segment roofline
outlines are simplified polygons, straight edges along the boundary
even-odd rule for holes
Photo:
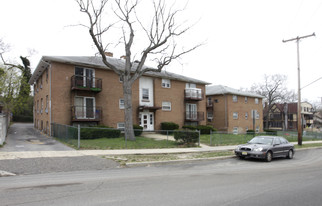
[[[100,65],[95,63],[85,63],[77,61],[67,60],[62,57],[64,57],[68,58],[70,56],[43,56],[39,62],[28,83],[32,85],[33,84],[37,81],[37,80],[44,70],[48,68],[49,67],[44,65],[50,65],[52,61],[53,62],[56,62],[80,66],[82,66],[100,69],[104,69],[112,71],[111,69],[104,65]],[[206,85],[210,85],[211,83],[196,79],[186,76],[162,70],[161,72],[148,72],[143,74],[143,76],[148,76],[152,77],[165,78],[173,80],[189,82],[193,83]],[[170,75],[165,77],[164,73]],[[94,56],[85,56],[88,57],[96,57]],[[185,80],[184,79],[184,78],[190,78]],[[171,77],[172,73],[174,75]],[[79,56],[74,56],[77,57]],[[115,59],[117,58],[112,58]]]

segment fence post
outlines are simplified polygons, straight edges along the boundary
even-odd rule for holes
[[[167,147],[169,147],[168,142],[168,129],[167,132]]]
[[[80,124],[78,124],[78,150],[80,147]]]
[[[210,130],[210,146],[212,146],[212,130]]]
[[[200,130],[198,130],[199,137],[198,140],[198,147],[200,147]]]

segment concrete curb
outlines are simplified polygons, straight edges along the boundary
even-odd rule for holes
[[[221,160],[233,158],[237,157],[234,155],[229,155],[231,156],[223,156],[217,157],[205,158],[187,159],[174,160],[162,161],[158,161],[144,162],[140,162],[126,163],[125,165],[128,167],[134,167],[156,165],[161,164],[159,165],[166,164],[176,163],[185,162],[203,161],[212,160]]]
[[[4,171],[0,170],[0,177],[13,176],[17,175],[16,174]]]

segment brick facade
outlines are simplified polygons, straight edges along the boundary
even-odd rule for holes
[[[248,130],[254,130],[259,132],[263,132],[263,118],[262,116],[263,112],[262,99],[257,97],[245,96],[238,95],[232,94],[224,94],[208,95],[207,93],[207,112],[209,117],[209,114],[211,118],[207,118],[207,124],[212,126],[220,131],[225,131],[231,133],[244,133]],[[255,115],[255,124],[253,124],[252,113],[253,109],[257,111],[257,115]],[[237,101],[235,99],[237,96]]]
[[[35,127],[46,133],[50,134],[50,123],[56,123],[70,125],[76,124],[91,125],[104,125],[117,128],[119,123],[124,123],[124,109],[120,108],[120,101],[123,97],[123,92],[122,83],[117,74],[110,70],[93,65],[85,65],[77,62],[69,63],[50,60],[45,63],[40,63],[36,69],[30,82],[35,87],[34,98],[34,103],[35,107],[34,116]],[[139,79],[133,84],[132,91],[133,123],[140,125],[140,118],[141,112],[153,113],[153,118],[154,130],[159,130],[161,122],[175,122],[181,127],[187,123],[185,118],[186,106],[185,93],[186,83],[190,83],[189,78],[186,81],[169,78],[171,85],[169,89],[162,86],[162,77],[153,76],[145,76],[145,78],[153,80],[153,108],[140,108],[140,87]],[[75,74],[75,67],[85,68],[93,71],[95,78],[101,80],[101,91],[97,92],[89,90],[72,89],[73,83],[72,79]],[[76,121],[72,117],[75,113],[76,99],[94,104],[94,113],[100,112],[100,117],[99,121],[88,119],[82,119],[82,121]],[[197,88],[202,91],[202,98],[197,100],[188,100],[197,105],[198,112],[203,113],[204,118],[194,122],[198,124],[206,124],[206,112],[205,83],[194,82]],[[171,110],[169,111],[162,109],[162,102],[171,102]],[[43,102],[43,110],[41,113],[41,98]],[[44,112],[46,105],[49,108]],[[48,104],[46,103],[48,98]]]

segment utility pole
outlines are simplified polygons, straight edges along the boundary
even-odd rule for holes
[[[301,106],[301,95],[300,78],[300,68],[299,45],[299,41],[302,39],[310,37],[315,36],[315,33],[312,33],[314,34],[299,37],[298,35],[296,38],[294,38],[286,40],[282,40],[283,44],[284,43],[291,41],[296,41],[297,45],[297,56],[298,74],[298,99],[297,112],[298,130],[298,145],[302,145],[302,123]]]

